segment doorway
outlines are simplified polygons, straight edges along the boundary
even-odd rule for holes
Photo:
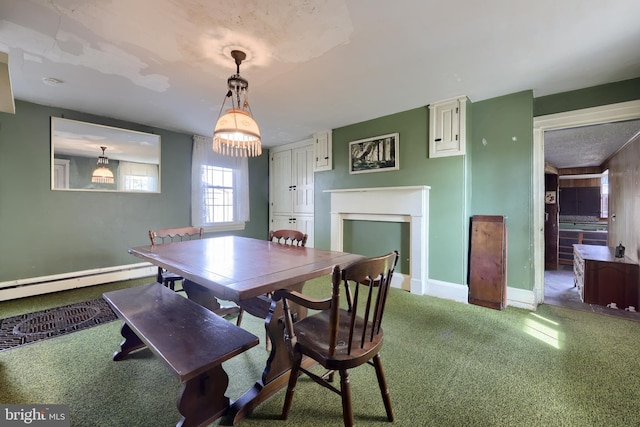
[[[566,129],[582,126],[600,124],[640,118],[640,100],[626,102],[543,116],[534,117],[533,132],[533,190],[534,198],[533,202],[534,218],[533,230],[534,256],[533,270],[534,278],[534,293],[537,304],[543,303],[545,298],[545,258],[544,254],[545,246],[544,232],[545,228],[545,168],[544,145],[544,131]]]

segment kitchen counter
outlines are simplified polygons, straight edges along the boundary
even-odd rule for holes
[[[608,229],[608,222],[559,222],[559,230],[565,230],[588,231],[592,231],[596,232],[598,231],[602,231],[606,232]]]

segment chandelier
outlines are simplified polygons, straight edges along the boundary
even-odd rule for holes
[[[97,162],[97,168],[93,171],[92,176],[92,183],[110,184],[114,184],[114,176],[111,170],[106,166],[109,162],[108,157],[105,156],[105,151],[107,147],[101,146],[102,151],[102,155],[99,156]]]
[[[251,111],[248,101],[248,81],[240,76],[240,64],[247,57],[243,51],[234,50],[230,52],[237,66],[236,73],[227,79],[228,90],[223,101],[218,118],[214,128],[213,143],[213,151],[223,155],[238,157],[254,157],[262,154],[260,131],[258,125],[252,117]],[[231,108],[221,115],[227,98],[231,99]]]

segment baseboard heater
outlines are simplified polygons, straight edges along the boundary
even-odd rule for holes
[[[153,276],[157,274],[157,268],[149,263],[137,263],[111,267],[65,273],[54,275],[0,282],[0,301],[3,301],[44,294],[102,284],[118,281]]]

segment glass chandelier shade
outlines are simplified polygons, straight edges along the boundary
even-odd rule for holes
[[[97,168],[93,171],[92,176],[91,183],[110,184],[114,184],[114,177],[113,172],[105,165],[108,165],[109,161],[105,154],[106,147],[101,147],[102,151],[102,155],[99,156],[97,162]]]
[[[238,71],[227,80],[228,90],[223,101],[219,116],[214,128],[213,143],[213,151],[223,155],[237,157],[253,157],[261,155],[261,137],[258,125],[252,116],[248,100],[248,81],[240,76],[239,71],[240,64],[246,57],[244,52],[233,50],[230,55],[235,59]],[[227,98],[231,98],[232,108],[221,114]]]

